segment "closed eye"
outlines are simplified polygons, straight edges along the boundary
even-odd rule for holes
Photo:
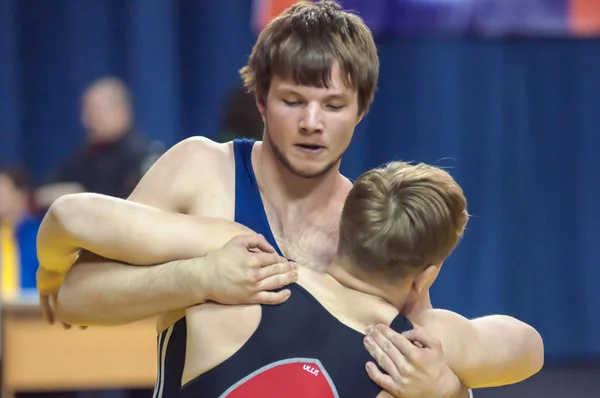
[[[297,101],[293,101],[283,100],[284,103],[289,106],[295,106],[300,105],[300,102]]]

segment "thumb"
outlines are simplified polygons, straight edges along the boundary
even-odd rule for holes
[[[438,339],[429,333],[423,328],[416,325],[413,329],[402,333],[403,336],[414,344],[419,345],[423,348],[433,348],[437,347],[440,343]]]

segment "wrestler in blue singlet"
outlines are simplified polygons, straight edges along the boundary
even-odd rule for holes
[[[261,322],[253,335],[239,351],[226,361],[188,383],[180,391],[186,351],[186,320],[182,319],[161,334],[158,339],[159,371],[154,398],[189,397],[240,397],[249,398],[266,394],[272,396],[326,398],[354,396],[375,397],[382,390],[370,380],[364,368],[365,363],[372,359],[363,345],[364,335],[344,325],[328,312],[314,297],[298,284],[287,286],[292,292],[290,299],[280,306],[262,306]],[[235,171],[235,221],[263,234],[269,243],[282,255],[276,243],[268,222],[251,162],[251,156],[254,140],[234,140]],[[399,314],[390,326],[399,333],[412,329],[412,323]]]

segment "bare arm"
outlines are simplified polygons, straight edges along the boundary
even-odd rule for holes
[[[202,284],[195,285],[189,282],[198,278],[193,275],[193,267],[204,267],[205,257],[196,259],[193,265],[185,261],[176,261],[148,267],[135,267],[107,260],[89,252],[83,252],[78,262],[68,274],[57,297],[57,313],[59,318],[70,325],[101,326],[112,326],[124,324],[178,310],[204,301]]]
[[[247,227],[226,220],[212,219],[164,212],[145,205],[95,194],[80,194],[62,197],[55,202],[44,220],[38,239],[38,246],[46,261],[41,261],[41,268],[63,276],[70,267],[70,258],[81,248],[88,250],[83,252],[74,269],[69,273],[58,296],[58,314],[62,320],[70,324],[107,325],[126,323],[163,313],[184,308],[204,301],[202,285],[189,284],[195,279],[194,268],[202,267],[206,254],[220,248],[236,235],[253,233]],[[105,280],[118,280],[122,287],[133,285],[134,289],[123,289],[117,296],[112,289],[106,289]],[[114,318],[114,311],[106,312],[103,308],[120,306],[123,301],[128,303],[119,310],[119,316]],[[133,267],[105,259],[108,258],[122,261],[135,265],[152,265],[158,263],[168,263],[149,267]],[[151,296],[169,297],[150,307],[146,304]],[[80,291],[80,286],[87,286],[87,295]],[[55,279],[53,283],[61,282],[62,278]],[[146,288],[140,284],[147,281]]]
[[[249,228],[228,220],[191,216],[163,211],[149,206],[104,195],[86,193],[62,196],[49,209],[40,227],[37,244],[40,255],[40,267],[46,271],[66,275],[80,248],[106,258],[135,265],[152,265],[169,261],[190,259],[203,256],[221,247],[236,235],[254,233]]]
[[[50,218],[40,233],[39,242],[41,269],[62,267],[72,259],[60,260],[60,248],[58,257],[53,255],[51,243],[64,245],[67,258],[75,247],[81,246],[101,252],[117,261],[111,261],[101,257],[83,254],[68,274],[58,296],[58,310],[61,318],[69,323],[94,325],[121,324],[149,317],[197,303],[198,298],[185,289],[186,270],[196,265],[193,259],[147,267],[131,267],[119,262],[133,260],[140,264],[159,263],[169,255],[174,255],[173,259],[189,257],[194,254],[203,254],[214,246],[200,247],[213,234],[204,235],[205,230],[196,230],[184,238],[179,224],[167,229],[171,234],[166,234],[162,224],[153,224],[158,219],[159,223],[164,221],[165,213],[187,213],[193,199],[202,201],[196,190],[203,185],[210,185],[211,170],[222,161],[222,154],[214,149],[215,144],[202,140],[194,139],[185,141],[175,146],[159,159],[138,185],[128,200],[152,206],[158,210],[141,207],[136,207],[144,217],[132,217],[118,205],[123,203],[105,201],[106,212],[82,201],[81,206],[89,206],[81,216],[75,216],[71,222],[56,223]],[[155,260],[143,253],[146,249],[163,257]],[[68,205],[63,207],[64,213],[56,212],[64,216],[69,215]],[[100,206],[100,197],[87,197]],[[165,247],[174,242],[176,246],[172,250]],[[192,171],[194,184],[189,184],[189,178]],[[181,217],[171,217],[172,221],[182,221]],[[183,224],[200,226],[188,220]],[[175,251],[183,247],[188,248],[180,253]],[[44,273],[38,283],[44,284]],[[187,246],[185,240],[189,243],[194,238],[193,245]],[[58,238],[51,238],[55,231]],[[161,241],[168,236],[170,241]]]
[[[449,366],[464,384],[471,388],[491,387],[517,383],[537,373],[543,365],[544,357],[543,341],[538,332],[529,325],[508,316],[494,315],[471,320],[450,311],[436,309],[421,312],[410,316],[411,320],[439,339]]]

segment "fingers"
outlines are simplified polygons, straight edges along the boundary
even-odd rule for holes
[[[54,324],[56,320],[55,313],[57,299],[57,295],[39,294],[39,302],[43,317],[50,325]],[[72,326],[62,321],[61,322],[62,326],[67,330],[71,328]],[[80,326],[79,329],[83,330],[87,329],[87,326]]]
[[[57,305],[57,295],[50,295],[50,306],[53,313],[56,311]],[[68,329],[72,328],[70,327],[72,326],[66,323],[61,320],[62,321],[60,321],[63,327],[68,330]]]
[[[297,265],[284,259],[279,256],[279,263],[274,264],[255,269],[254,272],[255,281],[261,281],[260,285],[258,286],[259,290],[272,290],[286,285],[297,279]],[[283,280],[278,284],[266,283],[267,278],[270,281],[278,280],[278,278]],[[284,280],[290,280],[286,283]],[[267,259],[266,261],[271,261]]]
[[[260,281],[257,287],[258,290],[265,291],[275,290],[288,285],[297,281],[298,275],[296,271],[290,271],[283,274],[275,275]]]
[[[253,303],[258,304],[273,305],[280,304],[284,302],[289,298],[291,294],[290,290],[286,289],[278,292],[268,292],[264,291],[257,293],[254,297]]]
[[[257,249],[265,253],[276,253],[275,249],[268,242],[264,236],[260,234],[255,234],[251,235],[246,235],[235,238],[239,244],[243,245],[247,249],[250,251]]]
[[[398,369],[402,369],[410,365],[394,345],[378,330],[375,329],[363,339],[366,348],[372,357],[377,361],[378,365],[394,379],[399,379],[399,373]]]
[[[54,324],[55,319],[53,310],[50,304],[50,299],[49,295],[45,294],[40,294],[39,297],[40,309],[41,307],[42,314],[44,318],[50,325]]]
[[[374,382],[380,387],[385,390],[392,393],[396,391],[396,386],[391,376],[382,373],[373,362],[368,362],[366,365],[366,370],[368,374],[370,379]]]
[[[288,260],[282,257],[275,253],[253,253],[250,258],[248,264],[251,268],[260,268],[270,266],[281,263],[289,263]],[[258,281],[263,278],[259,278],[260,270],[256,270],[254,274]]]
[[[397,333],[387,326],[385,325],[377,325],[376,329],[389,341],[393,344],[393,345],[402,355],[410,360],[419,354],[419,347],[415,346],[405,335],[406,332],[402,334]]]
[[[279,275],[287,273],[291,271],[297,271],[297,265],[279,256],[279,262],[271,265],[264,266],[256,270],[256,276],[258,280],[262,280],[272,276]]]
[[[401,334],[414,345],[415,343],[419,343],[424,348],[436,349],[441,347],[441,342],[437,338],[425,331],[425,329],[421,327],[416,327],[411,330]]]
[[[256,289],[259,293],[257,295],[257,303],[264,304],[279,304],[285,301],[289,298],[289,290],[285,290],[280,292],[269,292],[278,289],[295,282],[298,278],[297,265],[277,255],[278,263],[254,269],[254,280],[257,282]],[[263,254],[262,257],[265,257],[265,262],[273,262],[267,258],[272,256],[272,254]]]

